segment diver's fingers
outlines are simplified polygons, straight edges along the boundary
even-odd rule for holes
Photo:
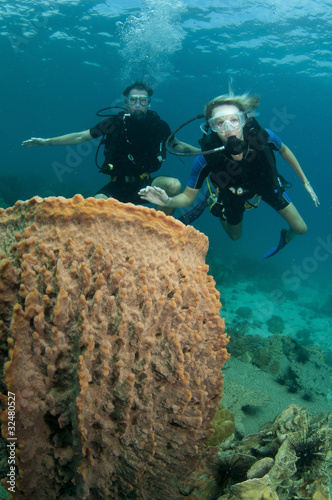
[[[311,186],[310,182],[309,182],[305,184],[305,188],[314,202],[316,207],[321,204],[320,203],[318,197],[315,192]]]
[[[41,138],[32,137],[28,140],[26,140],[22,142],[22,146],[32,147],[33,146],[46,146],[46,143],[47,139]]]
[[[151,186],[141,189],[138,193],[141,198],[151,203],[153,203],[159,205],[166,205],[169,199],[168,195],[167,194],[163,189]]]

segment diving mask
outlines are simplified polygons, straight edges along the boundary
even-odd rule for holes
[[[246,120],[245,116],[243,112],[233,113],[234,114],[226,113],[220,113],[214,116],[208,120],[209,125],[212,131],[219,133],[231,132],[242,127]]]
[[[151,102],[151,98],[147,96],[137,95],[129,95],[126,99],[126,104],[130,106],[133,106],[137,104],[137,101],[143,107],[147,107],[149,106]]]

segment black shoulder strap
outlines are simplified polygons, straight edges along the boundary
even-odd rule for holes
[[[212,132],[208,134],[204,134],[202,138],[198,141],[201,147],[202,151],[202,152],[206,151],[220,147],[220,139]]]
[[[97,149],[95,157],[95,163],[101,173],[109,173],[109,168],[107,164],[105,171],[105,166],[106,160],[101,167],[98,163],[98,157],[101,145],[104,145],[104,155],[106,159],[112,155],[114,151],[119,133],[121,129],[121,125],[123,124],[123,120],[124,112],[120,112],[112,117],[114,128],[111,134],[106,133],[102,136]]]
[[[251,118],[247,120],[244,129],[244,138],[249,145],[258,151],[260,151],[265,161],[269,166],[273,176],[276,187],[279,185],[284,191],[284,187],[289,187],[290,185],[279,173],[277,169],[277,165],[275,155],[273,150],[269,146],[269,140],[268,142],[269,134],[265,129],[261,127],[255,118]],[[281,179],[281,182],[278,180]]]
[[[268,140],[269,134],[265,129],[261,127],[255,118],[252,117],[247,120],[245,125],[243,129],[244,140],[251,146],[257,150],[263,150],[268,144]]]
[[[147,118],[151,124],[152,128],[151,133],[155,136],[157,140],[160,140],[159,145],[159,152],[163,162],[166,158],[166,140],[168,138],[164,136],[163,131],[163,127],[162,123],[164,123],[156,112],[151,110],[148,110],[147,114]],[[151,151],[153,158],[154,158],[155,151]]]

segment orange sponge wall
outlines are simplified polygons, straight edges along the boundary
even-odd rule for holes
[[[212,420],[220,399],[222,386],[221,369],[228,356],[218,293],[205,261],[208,239],[196,230],[149,208],[120,203],[115,200],[84,199],[78,195],[73,198],[35,198],[0,212],[0,361],[5,383],[1,387],[1,430],[4,441],[8,438],[7,392],[16,394],[17,479],[15,499],[34,498],[51,500],[60,498],[165,500],[183,498],[179,491],[190,488],[188,478],[199,462],[206,442],[211,434]]]

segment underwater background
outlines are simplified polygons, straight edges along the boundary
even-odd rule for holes
[[[144,78],[154,89],[152,106],[173,130],[187,120],[202,113],[204,104],[217,95],[228,92],[229,83],[237,94],[247,91],[262,95],[258,119],[262,126],[272,128],[295,154],[319,198],[321,205],[316,208],[298,178],[278,154],[278,169],[294,186],[288,193],[309,227],[309,231],[272,260],[280,274],[288,270],[289,286],[295,286],[293,266],[304,266],[300,279],[301,285],[329,282],[332,268],[331,247],[327,258],[318,262],[314,255],[318,238],[331,239],[331,188],[330,131],[332,63],[331,52],[331,26],[332,10],[330,2],[294,0],[287,2],[276,0],[244,2],[195,1],[185,2],[163,0],[149,1],[61,1],[39,2],[26,0],[10,3],[0,2],[1,30],[1,85],[2,145],[0,198],[8,205],[36,194],[43,196],[50,194],[69,196],[76,194],[90,195],[107,182],[106,177],[98,173],[94,159],[97,144],[86,144],[77,148],[23,148],[20,143],[31,136],[49,137],[90,128],[100,120],[94,113],[101,108],[122,104],[122,90],[133,81]],[[261,203],[259,210],[245,214],[244,233],[240,242],[230,242],[221,230],[219,221],[206,213],[195,225],[209,236],[212,248],[225,259],[241,252],[258,260],[278,241],[283,222],[270,208]],[[193,159],[179,159],[169,155],[160,173],[178,176],[185,187]],[[178,137],[195,145],[202,134],[199,129],[199,120],[179,132]]]
[[[327,411],[331,407],[332,325],[332,175],[330,135],[332,66],[331,47],[332,5],[327,1],[305,0],[224,1],[208,0],[183,2],[170,0],[120,1],[61,0],[44,2],[28,0],[11,3],[1,0],[0,5],[1,30],[0,34],[1,78],[0,108],[2,118],[0,184],[0,206],[5,208],[35,195],[71,197],[77,193],[91,197],[108,179],[98,172],[95,162],[97,143],[93,141],[76,147],[23,148],[21,142],[32,137],[51,137],[90,128],[99,121],[95,111],[110,106],[122,106],[122,90],[135,80],[144,80],[153,87],[152,108],[174,129],[202,112],[205,103],[220,94],[227,93],[230,85],[235,93],[249,92],[261,95],[258,120],[262,126],[272,129],[295,154],[321,202],[317,209],[301,182],[281,156],[277,154],[278,170],[294,186],[287,191],[309,228],[306,235],[297,238],[277,255],[267,261],[261,260],[264,253],[278,242],[281,229],[287,226],[274,211],[263,203],[245,214],[243,236],[238,242],[230,241],[223,231],[218,220],[207,211],[192,225],[210,237],[208,262],[221,294],[222,314],[231,337],[254,335],[265,340],[275,335],[296,340],[300,345],[314,349],[312,365],[324,370],[324,383],[299,361],[310,383],[302,382],[299,391],[285,391],[273,409],[275,415],[290,403],[311,403],[312,409]],[[178,177],[185,187],[194,158],[179,158],[169,154],[159,173]],[[202,136],[197,120],[176,134],[178,138],[195,145]],[[230,348],[245,363],[244,348],[231,344]],[[254,365],[264,371],[264,360],[255,360]],[[248,425],[244,431],[258,432],[258,428]],[[305,384],[310,394],[303,399]],[[292,350],[285,341],[284,353]],[[260,423],[265,422],[266,414],[259,419]],[[227,395],[227,368],[225,391]]]

